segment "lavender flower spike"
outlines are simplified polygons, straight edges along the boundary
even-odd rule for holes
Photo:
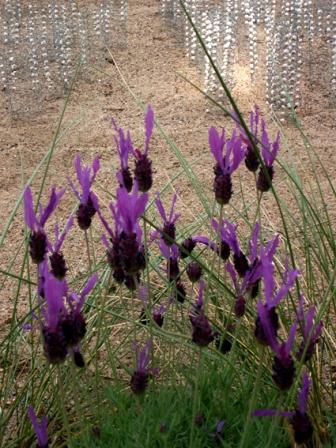
[[[257,180],[257,189],[262,192],[267,192],[271,187],[272,182],[274,175],[274,169],[273,165],[279,151],[280,145],[280,133],[278,132],[276,140],[272,144],[270,141],[266,127],[265,120],[262,120],[262,134],[261,138],[262,150],[262,156],[265,166],[263,170],[262,166],[260,169]],[[264,170],[265,169],[267,173],[267,176]]]
[[[64,231],[59,235],[59,229],[57,225],[55,227],[55,242],[51,249],[51,254],[49,257],[51,268],[51,272],[54,276],[60,280],[64,278],[68,269],[67,269],[63,254],[61,251],[61,248],[66,237],[72,226],[74,221],[73,217],[70,217],[67,222]]]
[[[306,362],[310,360],[314,353],[316,344],[318,343],[322,331],[323,325],[322,321],[318,322],[314,328],[314,319],[316,311],[315,307],[311,306],[307,311],[307,313],[304,312],[304,298],[301,294],[299,301],[299,306],[297,312],[298,320],[301,325],[303,335],[303,339],[300,345],[297,355],[297,359],[300,360],[304,354],[304,361]]]
[[[30,187],[26,187],[24,193],[24,211],[25,221],[31,232],[29,240],[30,255],[34,263],[38,264],[43,262],[49,243],[44,228],[46,222],[52,213],[53,213],[61,199],[65,191],[65,188],[57,192],[54,186],[52,189],[48,203],[44,209],[39,203],[39,212],[38,216],[35,214],[32,195]]]
[[[311,438],[313,434],[313,427],[310,419],[307,413],[307,409],[309,390],[311,381],[307,373],[305,372],[302,374],[301,387],[298,394],[298,400],[297,409],[293,411],[282,411],[275,409],[262,409],[254,411],[252,415],[256,417],[277,416],[281,416],[289,419],[289,422],[293,429],[295,442],[298,444],[302,444],[308,442]]]
[[[134,174],[139,186],[139,190],[143,192],[147,192],[151,188],[152,184],[152,163],[148,156],[149,144],[152,134],[154,123],[154,114],[152,109],[150,105],[149,105],[146,112],[145,119],[145,140],[144,151],[142,154],[139,149],[134,150],[133,152],[136,158]]]
[[[189,316],[193,331],[192,332],[192,341],[201,347],[204,347],[214,340],[215,335],[209,323],[208,319],[204,313],[204,305],[203,298],[205,286],[205,283],[202,279],[199,284],[199,291],[198,298],[195,304],[192,305],[192,309]]]
[[[135,347],[137,355],[137,362],[136,369],[132,375],[130,385],[131,389],[134,393],[138,395],[143,393],[147,389],[149,379],[154,375],[158,374],[158,369],[152,368],[148,368],[150,360],[151,341],[147,341],[145,346],[140,352],[136,345]]]
[[[231,175],[238,167],[244,156],[244,152],[242,148],[242,140],[234,130],[230,139],[226,139],[224,130],[222,130],[221,136],[213,126],[209,130],[209,143],[210,149],[215,159],[216,163],[214,170],[215,177],[213,185],[215,194],[216,201],[221,205],[229,203],[233,192],[232,189],[232,184]],[[226,152],[224,156],[223,152],[226,146]]]
[[[158,192],[155,201],[156,206],[163,221],[162,238],[167,246],[171,246],[174,242],[176,235],[175,223],[179,218],[181,214],[174,214],[174,210],[177,198],[177,192],[173,196],[172,203],[169,214],[168,216],[159,197],[159,193]]]
[[[118,135],[118,137],[114,137],[119,155],[121,167],[117,174],[117,179],[122,187],[123,186],[129,192],[132,190],[133,180],[128,163],[129,154],[134,152],[132,140],[129,131],[125,136],[125,132],[122,128],[118,128],[115,121],[111,120]]]
[[[255,153],[255,149],[252,145],[249,138],[241,128],[242,134],[242,138],[246,146],[245,160],[245,164],[248,170],[252,172],[256,172],[259,167],[260,163],[257,154]],[[254,111],[250,111],[250,130],[251,134],[254,139],[255,143],[257,143],[258,137],[260,117],[260,114],[258,106],[255,106]]]
[[[77,219],[79,227],[83,230],[86,230],[90,227],[92,219],[98,209],[98,200],[95,194],[91,191],[91,187],[100,168],[100,164],[99,157],[96,157],[93,161],[92,166],[82,166],[80,154],[77,154],[74,163],[78,182],[81,188],[81,194],[76,188],[72,181],[69,179],[70,186],[80,203],[77,213]]]
[[[42,416],[40,424],[38,421],[34,410],[31,404],[28,407],[28,414],[30,419],[36,436],[37,442],[37,448],[48,448],[48,434],[47,430],[48,422],[46,417]]]

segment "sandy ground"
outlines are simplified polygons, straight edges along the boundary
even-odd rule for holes
[[[185,57],[184,51],[174,38],[173,31],[164,24],[158,12],[158,3],[154,0],[130,0],[128,27],[128,45],[125,50],[114,50],[114,57],[130,88],[144,101],[152,104],[157,118],[167,134],[174,140],[186,159],[192,164],[198,179],[210,192],[212,177],[212,163],[207,144],[207,130],[210,125],[229,126],[226,118],[210,109],[202,96],[178,76],[179,72],[200,85],[198,72]],[[67,184],[67,176],[73,176],[72,162],[76,152],[81,152],[85,161],[90,161],[96,154],[101,156],[102,168],[98,177],[97,191],[103,204],[108,202],[105,190],[112,191],[116,166],[115,148],[110,120],[113,116],[121,125],[132,130],[133,140],[140,146],[143,141],[143,114],[129,94],[119,82],[116,67],[108,62],[100,67],[104,74],[91,69],[89,82],[80,81],[75,85],[64,119],[62,129],[71,128],[57,146],[51,162],[47,180],[47,188],[54,184],[61,186]],[[25,182],[44,155],[52,140],[64,102],[62,98],[47,102],[42,112],[14,120],[6,110],[6,99],[3,91],[0,95],[0,175],[1,197],[0,218],[3,229]],[[323,61],[326,56],[324,42],[315,50],[318,57],[313,68],[313,81],[305,79],[303,101],[297,112],[306,133],[322,159],[327,165],[329,174],[333,174],[336,160],[334,139],[335,107],[325,93],[325,80],[323,76]],[[151,155],[155,169],[154,191],[158,190],[177,173],[180,164],[156,129],[151,146]],[[285,126],[287,141],[282,147],[282,155],[289,164],[297,163],[304,180],[312,178],[312,170],[317,169],[310,165],[297,130],[289,122]],[[265,112],[261,86],[251,84],[245,67],[236,66],[237,82],[234,93],[243,111],[248,112],[257,102]],[[20,208],[1,249],[0,269],[6,271],[23,238],[24,227]],[[186,222],[190,222],[199,214],[200,206],[195,201],[189,181],[184,178],[174,182],[174,187],[179,188],[180,198],[178,205]],[[85,269],[85,262],[79,261],[84,250],[82,233],[77,228],[72,231],[64,247],[65,255],[69,257],[71,274]],[[0,274],[2,285],[0,323],[9,323],[18,282]],[[60,224],[64,223],[67,214],[75,204],[72,194],[68,191],[56,215]],[[22,255],[22,248],[15,259],[11,268],[12,273],[19,274]],[[27,299],[22,292],[19,302],[19,312],[27,311]],[[278,191],[286,193],[286,186],[279,175],[276,180]],[[34,191],[39,187],[42,178],[39,174],[33,183]],[[321,186],[327,185],[321,174]],[[276,218],[271,226],[276,230],[277,224]],[[246,175],[245,170],[241,175],[243,182]],[[95,233],[98,240],[99,228]]]

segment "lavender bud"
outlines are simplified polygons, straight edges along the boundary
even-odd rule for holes
[[[137,255],[139,251],[138,243],[136,238],[136,234],[134,233],[131,235],[127,235],[123,232],[121,235],[120,244],[119,246],[121,259],[121,264],[123,269],[126,274],[131,275],[137,273],[138,271]]]
[[[223,261],[225,261],[229,258],[230,254],[230,247],[228,243],[223,240],[221,241],[220,250],[220,257],[221,257]]]
[[[255,330],[254,332],[255,336],[260,344],[264,345],[268,345],[268,342],[262,325],[259,316],[258,316],[255,323]],[[272,307],[272,308],[268,310],[268,317],[270,321],[271,327],[274,334],[274,337],[277,337],[277,333],[279,328],[279,318],[277,313],[275,307]]]
[[[152,162],[148,158],[146,154],[140,154],[136,160],[135,165],[134,176],[138,183],[139,189],[141,192],[145,192],[149,191],[152,186],[152,166],[151,168]]]
[[[39,230],[35,232],[32,232],[29,238],[29,252],[31,256],[33,263],[38,264],[42,262],[43,262],[45,254],[47,250],[47,246],[46,235],[42,230]]]
[[[175,223],[169,223],[169,222],[165,224],[164,225],[162,232],[162,238],[164,242],[165,242],[167,246],[171,246],[175,243],[174,242],[176,235]]]
[[[178,260],[173,258],[169,258],[171,259],[167,262],[167,268],[170,282],[176,280],[179,276],[180,271],[179,268]]]
[[[193,283],[197,282],[201,277],[202,273],[202,268],[198,262],[190,262],[188,266],[186,271],[188,276],[189,280]]]
[[[266,176],[263,169],[260,169],[259,172],[257,180],[257,189],[262,192],[267,192],[271,187],[272,182],[274,177],[274,170],[273,166],[266,166],[267,174],[268,172],[268,177],[266,177]]]
[[[303,413],[297,410],[291,418],[290,423],[293,429],[294,433],[295,442],[298,444],[303,444],[309,441],[313,434],[313,427],[309,417],[307,413]]]
[[[190,316],[190,320],[193,328],[192,335],[192,341],[201,347],[204,347],[214,340],[214,334],[211,328],[208,320],[204,313],[202,313],[195,316]]]
[[[133,374],[131,378],[130,386],[133,393],[138,394],[136,395],[142,394],[145,390],[147,388],[149,379],[149,375],[147,371],[142,371],[138,370],[133,373]]]
[[[296,355],[297,359],[300,361],[304,353],[305,352],[304,362],[308,362],[312,357],[314,355],[315,349],[315,343],[316,342],[312,341],[308,344],[307,349],[306,346],[306,341],[303,340],[300,345],[299,349]],[[306,347],[306,351],[305,350],[305,349]]]
[[[248,145],[247,150],[245,157],[245,164],[248,170],[252,172],[256,172],[260,164],[259,160],[252,146]]]
[[[128,193],[130,193],[132,189],[133,185],[133,180],[129,167],[125,167],[127,168],[122,169],[121,174],[124,186]]]
[[[236,271],[240,277],[244,277],[248,270],[249,270],[249,266],[248,261],[245,255],[241,250],[238,255],[235,253],[233,257],[234,265]]]
[[[66,341],[64,337],[63,333],[60,328],[59,328],[52,332],[45,327],[42,330],[43,339],[43,343],[44,353],[46,357],[51,364],[58,364],[64,362],[67,355]]]
[[[236,298],[235,304],[234,311],[237,318],[238,318],[242,317],[245,313],[246,302],[244,298],[245,297],[240,296]]]
[[[77,312],[70,312],[61,322],[61,326],[66,343],[67,347],[76,346],[83,339],[86,333],[86,323],[85,319],[81,313]]]
[[[78,209],[76,213],[78,225],[83,230],[87,230],[90,226],[92,221],[92,217],[97,213],[90,195],[87,202],[87,204],[80,204]]]
[[[190,236],[189,238],[188,238],[182,242],[180,252],[180,257],[183,259],[189,256],[193,250],[195,248],[196,244]]]
[[[294,381],[295,373],[295,368],[293,360],[290,356],[288,359],[282,360],[276,356],[272,365],[273,371],[272,377],[274,381],[281,390],[288,390],[292,385]]]
[[[54,276],[55,277],[60,280],[64,278],[68,269],[67,269],[64,257],[62,253],[63,252],[55,252],[49,257],[51,268],[51,272]]]
[[[231,175],[229,174],[222,174],[215,177],[213,186],[215,194],[216,201],[221,205],[223,205],[228,204],[231,198],[233,193],[232,188],[232,184]]]

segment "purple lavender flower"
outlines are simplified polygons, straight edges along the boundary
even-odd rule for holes
[[[289,419],[289,422],[292,427],[294,433],[295,443],[301,444],[309,442],[313,434],[313,427],[307,412],[309,390],[311,381],[307,373],[305,372],[302,374],[301,387],[298,394],[298,403],[297,408],[293,411],[282,411],[275,409],[262,409],[253,412],[253,416],[259,417],[274,416],[281,416]]]
[[[230,139],[226,139],[224,129],[220,136],[218,132],[213,126],[209,130],[209,141],[210,149],[217,163],[214,168],[215,179],[213,184],[216,200],[221,206],[229,203],[233,192],[232,189],[232,184],[231,175],[238,167],[244,156],[244,152],[242,148],[242,142],[239,136],[238,136],[234,130]],[[225,155],[222,154],[226,146],[226,151]]]
[[[270,142],[266,126],[265,120],[262,120],[262,134],[261,138],[262,150],[262,156],[265,166],[260,168],[257,180],[257,189],[262,192],[267,192],[271,187],[272,182],[274,175],[274,169],[273,165],[279,151],[280,145],[280,133],[278,132],[276,140],[272,143]]]
[[[220,232],[222,243],[226,243],[233,252],[233,256],[234,266],[237,272],[240,277],[244,277],[247,272],[249,268],[249,264],[247,259],[245,255],[242,251],[239,244],[236,231],[236,226],[227,220],[225,220],[222,225]],[[217,234],[219,230],[219,223],[214,219],[212,219],[212,225]]]
[[[148,368],[150,360],[151,341],[147,341],[145,346],[139,353],[139,349],[136,347],[137,358],[137,362],[136,369],[131,377],[130,386],[134,394],[139,395],[143,393],[146,389],[148,385],[149,379],[158,373],[158,369],[154,368]]]
[[[301,294],[299,301],[299,304],[297,314],[298,321],[302,330],[303,335],[303,339],[301,343],[298,351],[296,355],[299,361],[304,355],[304,360],[305,362],[309,361],[312,357],[314,353],[316,344],[317,344],[321,335],[323,324],[321,321],[317,323],[314,328],[314,319],[316,311],[315,307],[311,306],[305,314],[304,309],[304,298]]]
[[[255,151],[254,147],[253,147],[249,138],[246,134],[244,130],[239,126],[241,133],[241,137],[243,141],[246,145],[245,164],[248,170],[252,172],[256,172],[260,164],[259,159]],[[258,140],[259,126],[260,116],[259,109],[256,105],[253,111],[250,112],[250,132],[256,144]]]
[[[200,279],[202,275],[202,268],[200,264],[198,262],[194,261],[189,263],[186,270],[189,280],[193,283],[197,282]]]
[[[161,201],[158,192],[155,201],[156,205],[159,213],[163,221],[162,234],[162,238],[167,246],[173,246],[176,235],[176,231],[175,224],[179,218],[181,214],[174,214],[174,209],[176,204],[177,196],[176,192],[173,196],[172,202],[169,214],[168,216],[166,212]]]
[[[43,267],[43,290],[46,303],[42,310],[44,321],[42,325],[43,342],[45,355],[51,364],[62,363],[65,359],[69,349],[78,351],[78,345],[83,338],[86,332],[86,324],[85,319],[81,311],[85,298],[90,292],[97,281],[97,274],[93,275],[89,280],[79,296],[74,292],[69,295],[68,286],[65,280],[59,280],[52,275],[48,270],[46,261]]]
[[[117,146],[118,153],[120,158],[121,169],[117,174],[117,179],[119,182],[120,186],[124,187],[128,191],[126,192],[131,192],[133,184],[133,180],[131,172],[128,164],[129,154],[134,152],[133,144],[129,132],[125,136],[125,132],[122,128],[118,128],[115,121],[111,120],[118,135],[119,136],[114,138]]]
[[[279,319],[276,311],[276,307],[285,296],[294,284],[299,273],[298,269],[290,270],[287,264],[282,280],[282,284],[277,293],[275,290],[274,267],[272,260],[266,250],[263,250],[261,255],[262,273],[264,283],[265,305],[259,300],[258,307],[258,316],[256,320],[255,333],[257,340],[262,344],[270,344],[265,333],[265,329],[261,320],[260,310],[264,309],[264,313],[270,323],[272,335],[276,338],[279,325]]]
[[[37,419],[37,417],[33,408],[31,404],[28,407],[28,415],[30,419],[36,436],[37,442],[37,448],[48,448],[48,434],[47,430],[48,422],[46,417],[44,416],[41,417],[41,422],[39,423]]]
[[[142,192],[147,192],[152,186],[152,162],[148,157],[149,143],[151,138],[154,125],[154,114],[151,106],[148,106],[145,118],[145,140],[144,151],[142,154],[139,149],[135,149],[133,152],[136,158],[134,174],[139,186],[139,190]]]
[[[219,420],[216,425],[215,431],[216,432],[212,433],[212,436],[217,443],[221,443],[222,439],[224,426],[226,422],[224,421],[226,420]]]
[[[39,203],[39,213],[36,217],[33,204],[32,193],[30,187],[26,187],[24,193],[24,211],[25,221],[31,232],[29,240],[29,250],[33,263],[39,264],[43,262],[49,243],[44,228],[46,222],[57,206],[65,191],[65,188],[57,192],[54,186],[52,189],[49,200],[47,205],[44,209]]]
[[[77,154],[74,162],[75,170],[76,168],[77,179],[83,193],[80,194],[71,180],[69,179],[70,185],[75,195],[80,202],[77,212],[77,221],[79,226],[82,230],[86,230],[90,227],[93,217],[98,209],[98,197],[91,191],[91,187],[95,179],[97,173],[100,168],[99,156],[93,160],[92,167],[88,166],[82,166],[80,154]]]
[[[126,276],[133,277],[138,275],[139,271],[145,269],[145,264],[144,249],[141,243],[142,232],[139,221],[145,210],[148,199],[148,194],[146,193],[139,194],[139,188],[136,180],[132,192],[130,194],[123,188],[119,188],[117,192],[117,208],[120,215],[120,223],[121,229],[119,247],[121,265]]]
[[[204,313],[204,305],[203,298],[205,286],[205,283],[202,279],[199,284],[199,291],[198,298],[195,304],[192,305],[192,309],[189,315],[189,317],[192,327],[192,341],[201,347],[204,347],[214,340],[215,335],[209,323],[208,319]]]
[[[188,237],[190,238],[185,239],[180,246],[180,256],[182,259],[186,258],[191,255],[192,252],[196,245],[196,242],[192,240],[194,239],[192,237]]]
[[[64,230],[60,235],[59,232],[58,226],[55,226],[55,238],[56,240],[54,244],[51,248],[51,254],[49,257],[51,268],[51,272],[54,276],[60,280],[64,278],[68,269],[67,269],[64,257],[62,251],[61,253],[61,248],[65,239],[73,224],[74,220],[71,216],[67,222]]]

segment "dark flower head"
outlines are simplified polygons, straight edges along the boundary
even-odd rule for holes
[[[139,190],[143,192],[147,192],[151,187],[153,182],[152,177],[152,162],[148,157],[149,143],[151,138],[154,125],[154,114],[152,108],[148,106],[145,118],[145,140],[144,153],[142,153],[137,149],[133,152],[136,158],[135,165],[134,176],[137,181],[139,186]]]
[[[70,217],[68,220],[62,233],[59,232],[58,226],[55,226],[55,242],[51,249],[51,254],[49,257],[51,268],[51,273],[57,278],[61,280],[64,278],[68,269],[67,269],[64,257],[62,251],[61,253],[61,248],[64,242],[66,237],[72,226],[74,221],[73,217]]]
[[[238,253],[234,253],[233,258],[234,262],[234,266],[237,272],[240,277],[244,277],[247,272],[248,272],[249,268],[249,264],[247,258],[243,252],[241,251]]]
[[[289,354],[285,354],[281,357],[275,356],[274,361],[272,367],[273,370],[272,377],[275,383],[279,388],[281,390],[288,390],[292,385],[294,381],[295,377],[295,367],[294,362],[292,358]]]
[[[214,169],[215,178],[214,179],[214,189],[216,201],[221,205],[229,204],[232,194],[232,186],[231,175],[238,167],[244,156],[244,152],[242,148],[242,142],[241,140],[234,131],[230,139],[225,139],[225,134],[223,129],[221,136],[214,127],[209,129],[209,143],[211,151],[216,161]],[[223,152],[226,146],[226,152],[224,156]]]
[[[65,339],[67,347],[77,346],[84,337],[86,333],[86,322],[84,316],[79,312],[70,311],[61,321],[61,326]]]
[[[48,361],[52,364],[58,364],[64,362],[65,359],[68,353],[66,341],[61,327],[57,327],[56,329],[50,330],[46,327],[42,328],[43,342],[44,353]]]
[[[200,264],[198,262],[194,261],[189,263],[186,270],[189,280],[193,283],[197,282],[201,278],[202,274],[202,268]]]
[[[74,163],[78,182],[81,188],[81,194],[77,189],[71,180],[69,179],[70,185],[75,195],[80,202],[77,212],[77,219],[79,227],[83,230],[87,230],[90,226],[93,217],[99,208],[98,203],[98,199],[95,194],[90,190],[100,167],[99,157],[95,158],[91,166],[82,166],[80,154],[77,154]]]
[[[203,298],[205,286],[205,282],[202,280],[200,281],[198,298],[195,304],[192,305],[192,309],[189,315],[189,317],[192,327],[192,341],[201,347],[204,347],[214,340],[215,334],[212,329],[210,325],[207,317],[205,316],[203,308],[204,306]]]
[[[262,192],[266,192],[270,190],[274,176],[274,170],[273,166],[269,166],[271,167],[265,167],[265,169],[261,168],[258,174],[257,181],[257,189]]]
[[[182,242],[180,252],[180,257],[183,259],[189,257],[192,252],[196,245],[196,244],[190,236],[189,238],[188,238]]]
[[[230,255],[230,247],[228,243],[226,241],[222,240],[220,246],[220,256],[223,261],[229,260],[228,259]]]
[[[195,425],[199,427],[203,426],[205,422],[205,419],[204,414],[197,414],[195,418]]]
[[[259,109],[256,105],[253,111],[250,112],[250,132],[252,136],[248,136],[243,128],[239,124],[238,126],[241,133],[241,137],[243,141],[246,146],[245,159],[245,164],[248,170],[252,172],[256,172],[260,164],[258,156],[250,140],[251,137],[256,145],[259,137],[259,128],[260,116]]]
[[[176,192],[173,196],[171,207],[168,215],[167,214],[159,197],[158,193],[155,202],[156,206],[163,221],[162,234],[162,238],[164,242],[167,246],[172,246],[174,243],[176,234],[175,223],[179,218],[181,214],[175,214],[174,211],[176,203],[177,197]]]
[[[65,191],[63,188],[58,193],[54,187],[52,188],[48,203],[44,209],[39,203],[39,215],[35,214],[31,190],[30,187],[26,187],[24,191],[24,211],[25,221],[31,232],[29,240],[29,251],[34,263],[39,264],[43,262],[45,255],[50,244],[48,241],[44,228],[46,222],[50,216],[55,210],[61,199]]]
[[[49,256],[50,263],[51,267],[51,272],[55,277],[59,279],[63,279],[65,276],[68,269],[67,269],[64,257],[62,252],[55,252]]]
[[[267,313],[270,327],[270,331],[271,331],[274,337],[276,337],[279,329],[279,317],[276,311],[276,307],[274,307],[270,309],[265,309],[265,313]],[[259,314],[256,319],[255,325],[255,329],[254,333],[256,338],[260,344],[265,345],[269,345],[268,339],[265,333],[264,327],[261,319]]]
[[[28,407],[28,415],[30,419],[36,436],[37,442],[37,448],[48,448],[48,434],[47,430],[48,422],[46,417],[42,416],[40,424],[38,421],[34,410],[31,404]]]
[[[245,312],[246,302],[243,296],[238,296],[236,299],[235,303],[234,310],[236,317],[240,318],[240,317],[244,316]]]
[[[261,138],[262,150],[262,156],[265,166],[260,168],[257,181],[257,189],[262,192],[266,192],[271,188],[272,182],[274,175],[274,171],[273,164],[277,155],[279,151],[280,145],[280,133],[278,132],[276,140],[272,143],[270,142],[266,126],[265,120],[262,120],[262,134]]]
[[[131,291],[136,291],[138,285],[140,281],[140,275],[138,272],[137,274],[132,276],[128,275],[125,276],[124,281],[125,286]]]
[[[131,138],[130,133],[125,134],[125,131],[121,128],[119,128],[114,120],[111,120],[117,134],[114,138],[116,143],[117,149],[119,155],[121,168],[117,175],[117,179],[119,182],[120,186],[124,187],[129,193],[132,189],[133,184],[133,180],[128,163],[128,159],[130,154],[134,152],[133,144]]]
[[[147,387],[150,378],[158,373],[158,369],[148,367],[150,360],[149,356],[151,348],[151,342],[147,341],[146,345],[141,351],[136,347],[137,358],[137,362],[136,369],[133,374],[131,378],[130,385],[131,389],[135,394],[139,395],[143,393]]]
[[[81,309],[84,303],[85,298],[94,286],[97,280],[97,274],[93,275],[89,280],[79,296],[74,293],[69,295],[66,281],[56,279],[48,270],[47,264],[45,261],[43,272],[43,287],[46,304],[42,310],[44,321],[42,325],[42,329],[44,352],[50,363],[54,364],[59,363],[64,361],[68,352],[68,348],[72,347],[78,344],[85,334],[86,329],[85,320],[81,313]],[[68,307],[65,306],[67,301]]]
[[[309,442],[313,434],[313,427],[307,412],[307,406],[310,383],[309,376],[304,372],[302,376],[302,381],[298,396],[298,402],[297,409],[293,411],[282,411],[275,409],[263,409],[253,412],[253,416],[259,417],[272,416],[280,416],[288,418],[293,430],[296,443],[301,444]]]

